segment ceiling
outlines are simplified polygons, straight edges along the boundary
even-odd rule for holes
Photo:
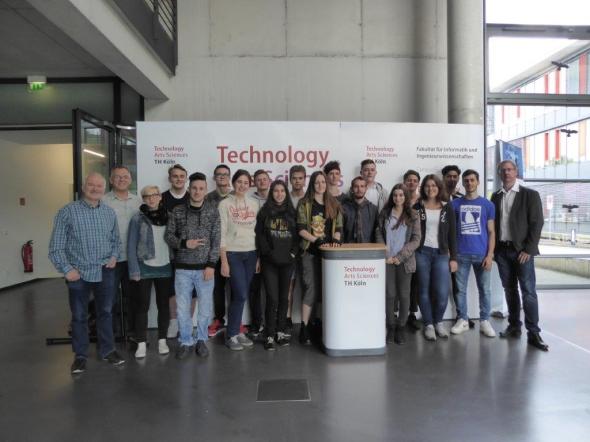
[[[28,75],[44,75],[48,77],[98,77],[111,76],[115,75],[24,0],[0,0],[0,78],[24,78]]]

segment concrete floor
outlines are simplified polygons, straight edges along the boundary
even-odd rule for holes
[[[389,346],[387,356],[360,358],[329,358],[315,348],[304,348],[295,343],[270,354],[260,347],[234,354],[224,347],[220,336],[210,344],[211,354],[207,361],[192,357],[184,361],[157,355],[152,344],[146,359],[139,363],[120,346],[129,363],[118,370],[97,359],[93,347],[86,374],[73,379],[68,370],[73,357],[69,346],[45,346],[45,337],[63,336],[69,319],[65,286],[61,280],[46,280],[0,292],[0,349],[0,441],[144,441],[193,440],[237,441],[507,441],[587,441],[590,428],[590,322],[590,295],[589,291],[549,292],[540,293],[543,337],[551,347],[549,354],[527,347],[525,339],[507,341],[480,337],[476,330],[438,343],[426,343],[420,334],[409,334],[406,346]],[[258,381],[274,379],[307,379],[312,400],[300,402],[256,402]],[[496,331],[506,326],[503,321],[494,321]]]

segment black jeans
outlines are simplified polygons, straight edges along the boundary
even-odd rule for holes
[[[266,293],[266,330],[266,337],[274,337],[276,332],[285,332],[285,328],[288,308],[288,296],[291,278],[294,268],[294,264],[277,265],[263,260],[262,275],[264,281]]]
[[[314,309],[315,305],[322,301],[322,267],[321,256],[312,254],[306,251],[301,257],[302,277],[303,292],[302,299],[302,303]]]
[[[139,342],[145,342],[148,322],[148,313],[150,305],[152,282],[155,287],[156,295],[156,302],[158,310],[158,315],[157,319],[158,325],[158,339],[166,339],[170,316],[169,309],[169,301],[170,295],[174,290],[171,277],[164,278],[142,279],[138,282],[138,290],[136,295],[135,312],[135,320],[136,340]]]
[[[542,330],[538,326],[539,318],[538,302],[536,290],[536,278],[534,260],[533,255],[525,264],[520,264],[518,261],[519,252],[515,250],[513,246],[504,246],[500,245],[496,248],[495,255],[495,259],[497,263],[500,277],[504,289],[509,315],[508,321],[510,325],[521,327],[522,323],[520,317],[521,305],[524,312],[526,330],[533,333],[538,333]],[[522,304],[519,292],[519,286],[522,297]]]
[[[409,310],[410,314],[415,314],[418,310],[418,282],[417,278],[416,273],[413,273],[411,277],[410,290],[410,303]]]
[[[262,275],[261,273],[254,273],[250,287],[249,296],[249,300],[251,319],[251,328],[255,330],[259,330],[263,323],[263,318],[262,286],[263,282]]]
[[[116,279],[115,284],[117,289],[115,298],[113,301],[113,319],[115,335],[123,336],[121,327],[123,319],[125,326],[125,331],[128,332],[134,329],[134,321],[135,317],[134,308],[135,308],[134,301],[134,289],[137,287],[129,281],[128,266],[127,261],[123,261],[116,264]]]
[[[226,312],[226,288],[229,278],[223,277],[221,274],[221,260],[218,260],[217,264],[216,264],[214,277],[215,281],[213,297],[214,305],[214,318],[224,323],[224,319]]]
[[[405,269],[403,264],[396,265],[392,264],[386,264],[386,323],[387,327],[392,327],[396,325],[405,326],[408,318],[410,302],[411,282],[413,274],[406,273]],[[395,317],[396,306],[398,310],[398,318]]]

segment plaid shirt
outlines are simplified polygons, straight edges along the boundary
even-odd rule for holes
[[[102,278],[102,267],[113,257],[119,257],[120,241],[118,226],[115,211],[105,204],[100,203],[94,208],[82,199],[70,203],[58,211],[54,221],[54,226],[49,246],[49,258],[59,272],[65,274],[74,269],[78,270],[83,280],[90,282],[100,282]]]

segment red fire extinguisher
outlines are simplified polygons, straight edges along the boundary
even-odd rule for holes
[[[24,272],[29,273],[33,272],[33,246],[32,248],[33,241],[29,240],[22,246],[21,251],[21,255],[24,267]]]

